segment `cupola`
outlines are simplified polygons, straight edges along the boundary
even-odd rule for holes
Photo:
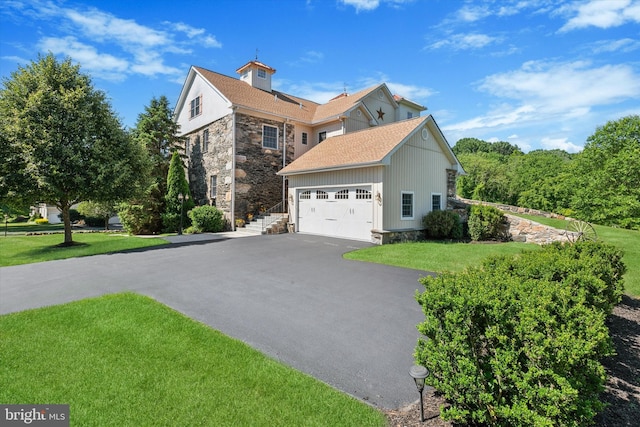
[[[254,59],[235,71],[240,75],[240,80],[256,88],[269,92],[271,92],[271,77],[276,71],[276,70]]]

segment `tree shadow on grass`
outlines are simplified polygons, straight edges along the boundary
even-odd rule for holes
[[[619,305],[615,307],[613,313],[607,321],[616,355],[605,360],[604,364],[608,377],[605,390],[600,399],[610,405],[595,419],[597,427],[604,427],[637,426],[640,419],[640,301],[625,295]]]

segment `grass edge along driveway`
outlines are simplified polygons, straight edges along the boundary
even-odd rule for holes
[[[0,384],[0,403],[31,403],[70,404],[71,424],[93,426],[152,425],[235,426],[239,425],[274,426],[304,425],[309,426],[385,426],[385,419],[382,412],[311,377],[279,363],[237,340],[232,339],[165,306],[148,297],[130,293],[122,293],[0,316],[1,339],[0,344]]]

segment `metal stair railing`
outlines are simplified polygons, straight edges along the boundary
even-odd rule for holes
[[[269,209],[261,213],[262,229],[263,232],[271,225],[275,223],[284,218],[286,214],[283,202],[281,202]]]

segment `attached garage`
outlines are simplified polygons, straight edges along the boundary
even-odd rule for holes
[[[371,185],[361,187],[329,187],[313,189],[297,189],[297,214],[298,232],[314,234],[343,238],[370,241],[371,231],[373,227],[373,210]]]
[[[426,116],[407,120],[332,137],[310,150],[277,173],[288,178],[289,219],[297,232],[381,243],[392,241],[397,237],[409,239],[421,235],[422,217],[432,210],[446,208],[445,197],[455,195],[455,177],[464,171],[432,117]]]

